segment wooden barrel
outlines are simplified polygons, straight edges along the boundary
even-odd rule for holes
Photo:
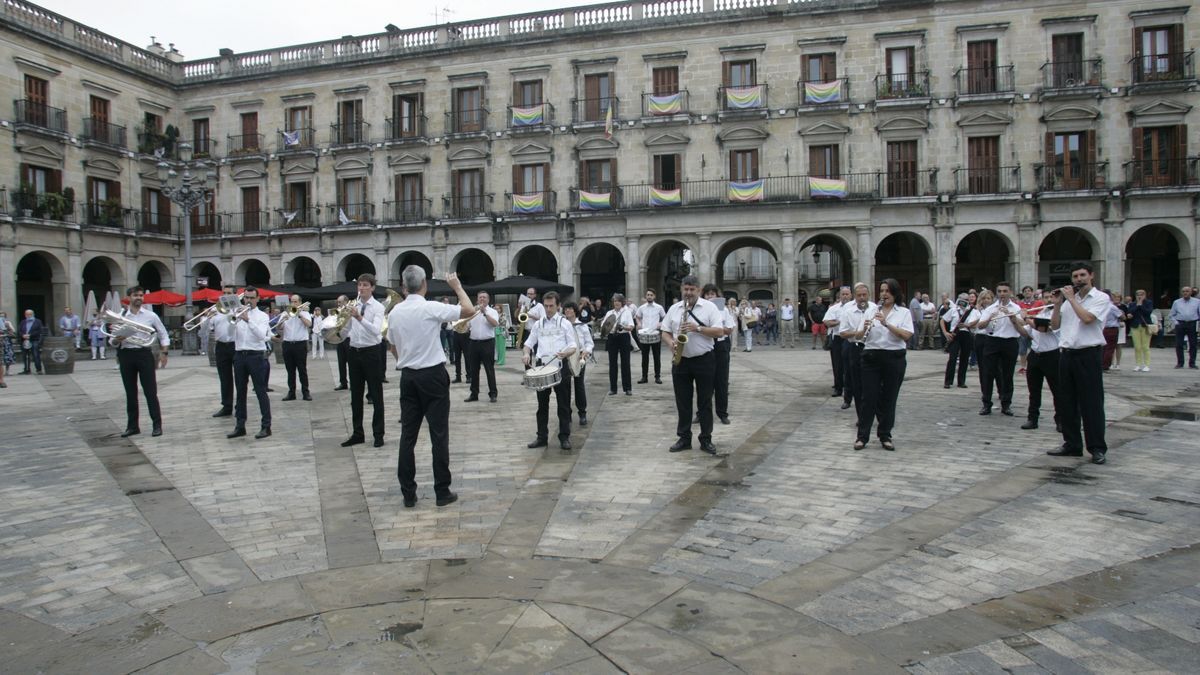
[[[73,374],[75,360],[74,349],[74,338],[64,337],[47,337],[42,340],[41,347],[41,356],[45,373],[54,375]]]

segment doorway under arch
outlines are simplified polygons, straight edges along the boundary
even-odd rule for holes
[[[624,256],[619,249],[611,244],[601,242],[589,245],[583,250],[579,264],[579,288],[576,295],[580,297],[598,298],[609,298],[615,293],[626,293],[626,265]]]
[[[1169,308],[1171,300],[1178,297],[1183,277],[1179,258],[1180,242],[1176,235],[1163,225],[1148,225],[1140,228],[1130,237],[1125,247],[1127,287],[1121,293],[1132,296],[1137,289],[1144,290],[1158,308]]]
[[[339,276],[342,281],[356,281],[361,274],[368,274],[377,275],[374,263],[365,255],[358,253],[352,253],[343,258],[339,264],[342,271]]]
[[[1079,228],[1065,227],[1053,231],[1044,238],[1038,250],[1039,267],[1038,272],[1038,284],[1044,288],[1062,287],[1071,283],[1070,274],[1070,264],[1077,261],[1092,261],[1097,250],[1089,233]]]
[[[258,286],[269,285],[270,281],[270,272],[266,265],[261,261],[257,259],[251,259],[246,261],[240,266],[238,274],[242,281],[240,285],[247,285]]]
[[[515,266],[516,274],[533,277],[548,281],[558,282],[558,276],[559,266],[556,258],[550,250],[540,245],[532,245],[521,250],[517,257]]]
[[[26,309],[32,309],[37,317],[48,326],[53,325],[55,306],[54,295],[55,271],[62,273],[62,264],[49,253],[34,251],[23,256],[17,265],[16,278],[17,309],[8,316],[15,327],[23,316]]]
[[[473,286],[493,281],[495,277],[494,264],[490,256],[482,250],[474,248],[469,248],[460,252],[454,265],[455,271],[464,285]]]
[[[299,256],[289,261],[284,279],[290,279],[290,283],[307,288],[318,288],[322,286],[322,272],[319,264],[311,258],[306,256]]]
[[[875,249],[875,275],[872,296],[876,295],[882,279],[895,278],[900,284],[903,298],[907,299],[917,290],[930,292],[930,249],[923,238],[908,232],[898,232],[885,237]]]
[[[681,241],[672,239],[660,241],[651,246],[646,255],[646,278],[642,288],[643,292],[652,288],[656,291],[659,303],[668,306],[672,299],[681,297],[680,282],[684,276],[694,273],[691,255],[689,247]]]
[[[1018,288],[1022,285],[1019,279],[1009,279],[1009,263],[1012,257],[1008,241],[1001,235],[991,230],[978,230],[969,234],[960,241],[955,252],[954,289],[938,289],[955,295],[968,289],[985,287],[993,290],[1000,281],[1008,280]],[[931,297],[938,297],[935,293],[931,292]]]

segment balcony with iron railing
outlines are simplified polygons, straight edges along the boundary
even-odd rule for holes
[[[645,93],[641,94],[642,104],[642,123],[663,122],[677,120],[687,121],[690,113],[689,91],[684,88],[674,93],[666,94],[653,94]]]
[[[925,104],[930,95],[929,71],[920,71],[911,73],[883,74],[877,75],[875,79],[877,101],[904,103],[909,102]]]
[[[228,158],[234,160],[243,157],[255,157],[266,154],[263,141],[263,134],[253,134],[231,135],[227,136]]]
[[[956,95],[960,101],[972,99],[990,100],[999,96],[1010,96],[1015,93],[1014,76],[1014,65],[967,68],[960,68],[955,71]]]
[[[192,212],[186,219],[191,229],[191,236],[201,238],[211,238],[220,234],[219,219],[214,212],[202,213]]]
[[[909,199],[936,196],[938,191],[938,169],[929,169],[912,171],[893,169],[882,174],[881,186],[882,190],[881,197],[885,199]]]
[[[276,209],[277,218],[275,222],[275,230],[283,230],[313,229],[320,226],[320,207],[316,206]]]
[[[371,223],[374,219],[374,204],[370,202],[346,202],[329,206],[331,219],[329,224],[334,227],[353,227]]]
[[[357,121],[330,125],[330,145],[335,148],[370,144],[370,123],[363,121]]]
[[[717,88],[718,111],[721,116],[738,115],[760,116],[766,114],[769,107],[769,86],[763,82],[758,84],[741,86],[722,85]]]
[[[1127,187],[1131,189],[1145,189],[1172,188],[1200,185],[1197,174],[1197,163],[1200,162],[1200,157],[1171,158],[1152,160],[1139,160],[1129,161],[1124,164]]]
[[[596,211],[606,211],[623,207],[624,202],[622,198],[623,190],[621,186],[602,186],[583,190],[575,187],[569,188],[569,198],[570,208],[575,211],[585,212]]]
[[[191,142],[193,150],[193,159],[207,159],[215,157],[215,148],[216,144],[214,139],[207,137],[201,137],[199,138],[194,138]]]
[[[1106,189],[1107,183],[1108,161],[1089,163],[1073,162],[1069,164],[1034,164],[1034,176],[1038,191],[1044,193],[1098,190]]]
[[[1102,59],[1085,59],[1058,61],[1048,61],[1041,67],[1043,83],[1042,97],[1097,96],[1102,90]]]
[[[424,113],[385,119],[386,141],[395,142],[427,137],[427,117]]]
[[[120,148],[126,148],[126,127],[114,125],[106,120],[88,117],[84,119],[84,132],[83,137],[85,142],[95,143]]]
[[[539,191],[526,193],[505,193],[506,202],[505,213],[511,216],[522,217],[536,217],[556,214],[556,191]]]
[[[151,211],[150,209],[143,208],[141,212],[141,216],[137,221],[137,226],[138,232],[146,234],[169,235],[174,234],[173,219],[169,213]]]
[[[178,159],[177,139],[168,137],[156,129],[140,128],[137,132],[137,152],[147,155],[153,155],[160,159]]]
[[[823,81],[807,81],[802,79],[797,82],[798,98],[798,103],[801,108],[824,110],[830,107],[846,105],[850,104],[850,91],[849,78],[838,78],[833,80]]]
[[[493,195],[489,193],[481,194],[443,196],[443,214],[449,219],[471,219],[487,215],[489,206],[493,199]]]
[[[549,131],[554,122],[555,114],[554,105],[544,102],[529,106],[518,106],[508,105],[507,110],[507,128],[511,131],[518,132]]]
[[[231,212],[222,214],[219,227],[224,234],[253,234],[270,231],[270,213],[263,210],[252,210],[240,212]]]
[[[576,126],[586,126],[603,125],[607,122],[608,111],[611,107],[614,123],[619,119],[620,111],[620,99],[615,96],[590,99],[584,98],[572,99],[572,123]]]
[[[14,101],[14,121],[18,128],[25,125],[66,135],[68,129],[67,114],[65,110],[52,107],[36,101],[18,99]]]
[[[730,257],[722,268],[722,280],[727,283],[736,281],[753,282],[768,282],[776,279],[776,266],[772,264],[746,264],[734,261]]]
[[[1194,55],[1194,51],[1138,56],[1130,60],[1132,91],[1143,89],[1157,90],[1191,86],[1196,79],[1193,59]]]
[[[466,109],[445,112],[445,133],[452,137],[458,135],[469,136],[486,135],[489,129],[489,110],[485,107]]]
[[[58,192],[50,192],[36,193],[29,189],[21,188],[11,194],[13,213],[17,216],[53,221],[66,222],[73,220],[74,216],[74,201],[63,194]]]
[[[383,202],[383,222],[403,224],[426,222],[432,217],[432,199],[426,198],[422,199],[415,199]]]
[[[107,200],[100,202],[88,202],[83,205],[82,224],[88,227],[98,227],[120,229],[130,229],[131,210],[123,207],[118,200]]]
[[[279,152],[283,153],[292,152],[313,151],[315,148],[315,130],[310,127],[299,128],[279,131]]]
[[[799,175],[767,177],[749,181],[709,180],[685,181],[669,185],[635,184],[623,185],[613,191],[606,201],[602,192],[599,198],[583,199],[577,194],[572,195],[571,207],[576,210],[595,211],[620,208],[629,209],[663,209],[678,207],[732,205],[751,205],[763,203],[834,202],[879,199],[882,192],[882,174],[878,172],[842,174],[836,177]]]
[[[956,193],[960,195],[993,195],[1017,193],[1021,193],[1020,166],[1006,166],[975,168],[964,168],[954,169]]]

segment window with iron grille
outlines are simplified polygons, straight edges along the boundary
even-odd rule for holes
[[[422,132],[419,119],[422,112],[422,93],[410,93],[393,96],[393,127],[392,132],[394,138],[406,138],[419,136]]]
[[[613,77],[611,73],[585,75],[584,81],[585,101],[585,121],[603,121],[611,104],[611,98],[613,94]]]
[[[455,89],[453,99],[454,131],[460,133],[482,131],[482,88],[477,86]]]

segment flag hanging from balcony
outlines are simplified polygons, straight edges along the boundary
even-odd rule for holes
[[[289,212],[285,211],[281,212],[285,220],[285,225],[291,225],[299,213],[299,210]]]
[[[613,109],[612,102],[609,100],[605,118],[605,139],[612,139],[613,125]]]
[[[344,209],[345,208],[339,208],[338,215],[339,223],[344,226],[344,225],[348,225],[354,222],[350,217],[348,217]]]
[[[536,214],[544,212],[544,197],[542,192],[528,194],[512,194],[512,209],[514,214]]]
[[[805,103],[816,104],[820,104],[837,102],[841,100],[841,82],[836,80],[831,82],[816,83],[807,81],[804,85],[805,97]]]
[[[752,109],[764,107],[761,84],[747,87],[726,87],[726,100],[727,108],[732,109]]]
[[[652,187],[650,189],[650,205],[653,207],[662,207],[681,206],[682,202],[681,189],[675,189],[671,190]]]
[[[512,107],[512,126],[515,127],[540,125],[544,124],[544,118],[543,105],[528,107]]]
[[[730,181],[728,185],[728,199],[732,202],[749,202],[762,201],[764,194],[764,182],[762,178],[754,181],[739,182],[735,181]]]
[[[673,94],[658,96],[652,95],[648,97],[648,112],[652,115],[670,115],[677,114],[682,112],[682,93],[677,93]]]
[[[300,131],[282,131],[285,147],[289,147],[299,145],[300,141]]]
[[[847,181],[843,179],[822,178],[816,177],[809,177],[808,179],[810,194],[813,198],[820,197],[843,198],[847,197]]]
[[[581,190],[579,192],[579,206],[580,210],[606,210],[611,208],[611,193],[593,193]]]

